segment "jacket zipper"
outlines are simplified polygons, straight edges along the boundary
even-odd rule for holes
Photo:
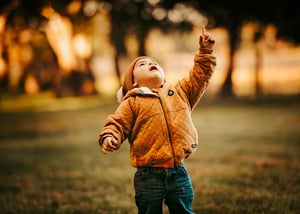
[[[166,116],[166,111],[164,107],[160,96],[158,94],[158,97],[160,104],[163,114],[167,129],[169,140],[172,151],[174,161],[173,165],[174,165],[175,168],[176,166],[176,159],[175,152],[172,141],[170,129]]]

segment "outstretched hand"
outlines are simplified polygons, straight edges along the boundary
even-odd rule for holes
[[[215,41],[206,31],[205,26],[202,26],[202,29],[201,34],[199,40],[200,49],[201,48],[211,50],[212,50],[215,43]]]

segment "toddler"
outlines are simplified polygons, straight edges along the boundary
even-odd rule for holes
[[[190,71],[189,76],[180,80],[174,85],[167,84],[163,70],[155,60],[147,56],[141,56],[132,61],[126,70],[123,84],[118,93],[118,99],[120,103],[114,114],[109,115],[103,128],[98,137],[98,142],[104,154],[118,150],[122,143],[127,139],[130,145],[130,155],[131,165],[137,169],[134,178],[135,201],[139,214],[149,213],[158,214],[162,213],[162,202],[167,205],[170,213],[193,213],[192,204],[194,197],[193,188],[189,174],[184,164],[184,159],[189,157],[196,149],[198,144],[198,135],[192,121],[191,113],[198,103],[208,85],[216,64],[216,59],[212,54],[215,41],[205,30],[203,25],[199,41],[199,51],[195,54],[193,67]]]

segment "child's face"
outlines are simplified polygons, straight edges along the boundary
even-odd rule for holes
[[[143,87],[147,87],[151,89],[154,88],[159,88],[164,84],[165,80],[165,78],[163,70],[159,65],[157,62],[150,58],[142,58],[136,62],[133,72],[134,80],[134,86]]]

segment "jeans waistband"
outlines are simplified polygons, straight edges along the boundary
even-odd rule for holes
[[[183,163],[179,164],[179,165],[172,168],[168,168],[154,167],[139,167],[138,166],[137,171],[147,172],[163,174],[171,174],[173,171],[173,173],[179,171],[177,170],[181,170],[185,169],[185,167]]]

